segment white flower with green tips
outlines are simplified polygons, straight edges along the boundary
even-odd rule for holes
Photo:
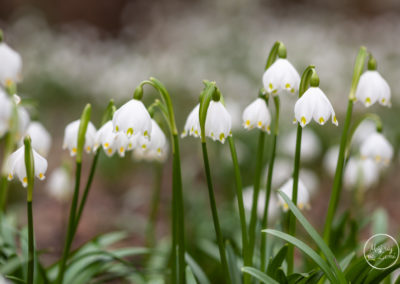
[[[167,140],[164,133],[156,122],[152,118],[152,129],[151,136],[150,140],[146,139],[143,137],[139,137],[138,140],[137,145],[138,143],[137,148],[142,150],[145,151],[153,153],[157,155],[162,156],[166,146]]]
[[[0,84],[4,86],[9,86],[14,83],[18,83],[21,79],[22,64],[22,60],[20,55],[3,41],[2,42],[0,37],[0,63],[1,61],[0,68]]]
[[[375,70],[368,70],[362,74],[359,80],[356,92],[356,99],[362,103],[367,107],[369,107],[377,102],[384,106],[391,106],[391,91],[389,86],[385,79]]]
[[[205,136],[209,137],[215,141],[219,141],[224,144],[226,138],[231,135],[232,120],[230,115],[222,103],[218,101],[211,100],[208,108],[207,113],[205,124]]]
[[[124,157],[125,153],[128,149],[129,139],[125,133],[121,132],[116,132],[118,133],[113,132],[113,125],[111,120],[103,125],[97,132],[94,141],[94,145],[93,150],[96,151],[101,145],[103,149],[107,156],[111,157],[116,151],[120,157]]]
[[[189,114],[184,127],[184,130],[181,135],[182,138],[187,136],[188,135],[195,137],[200,137],[201,133],[200,127],[199,116],[199,112],[200,104],[197,104],[195,108]]]
[[[333,124],[338,125],[338,122],[335,115],[335,112],[328,98],[319,87],[310,87],[297,101],[294,108],[295,116],[295,120],[293,121],[298,121],[302,127],[306,126],[313,119],[322,126],[331,118]]]
[[[25,146],[20,147],[20,148],[10,155],[7,161],[8,176],[8,180],[12,180],[16,176],[21,182],[24,187],[26,187],[28,182],[25,163]],[[32,148],[34,168],[34,172],[35,176],[41,180],[45,180],[45,175],[48,165],[47,160],[40,155]]]
[[[26,132],[26,134],[30,136],[31,138],[31,142],[32,148],[36,150],[39,154],[45,157],[47,157],[49,151],[51,146],[51,137],[49,133],[44,127],[41,123],[35,121],[30,123]]]
[[[128,136],[128,138],[134,135],[139,134],[144,136],[150,139],[151,129],[151,117],[143,103],[139,100],[135,99],[132,99],[126,103],[122,106],[115,112],[112,120],[114,132],[122,132]]]
[[[304,184],[300,178],[298,181],[298,184],[297,206],[299,209],[309,209],[310,207],[309,200],[310,202],[310,197],[309,192],[305,185]],[[293,178],[291,178],[280,188],[280,192],[281,191],[287,195],[291,200],[292,198],[293,186]],[[280,195],[279,196],[279,202],[285,211],[289,209],[288,205]]]
[[[283,90],[293,94],[297,92],[299,87],[300,82],[300,78],[299,74],[293,66],[287,59],[283,58],[278,58],[265,72],[262,77],[264,88],[269,94],[275,95],[280,94]]]
[[[80,124],[80,120],[76,120],[67,125],[64,132],[63,149],[67,149],[71,152],[70,153],[71,156],[75,156],[77,152],[78,133]],[[87,153],[91,153],[92,150],[94,146],[95,139],[96,133],[96,129],[91,122],[89,122],[87,128],[87,130],[85,134],[85,142],[84,149]]]
[[[367,159],[369,158],[374,160],[378,164],[388,165],[392,159],[394,151],[392,146],[382,134],[376,132],[367,137],[365,141],[361,145],[360,149],[361,159]]]
[[[264,99],[258,98],[245,108],[242,115],[243,123],[244,128],[248,130],[252,129],[255,127],[267,132],[270,133],[271,116],[266,103]]]

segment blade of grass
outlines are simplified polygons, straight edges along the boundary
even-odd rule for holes
[[[275,281],[275,280],[259,270],[252,267],[243,267],[242,270],[243,273],[247,273],[263,283],[270,284],[279,284],[279,282]]]

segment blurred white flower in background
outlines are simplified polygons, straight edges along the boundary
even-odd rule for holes
[[[337,163],[339,154],[339,145],[335,145],[335,146],[330,147],[326,152],[324,156],[323,163],[324,168],[327,173],[332,177],[334,177],[336,170]]]
[[[321,154],[322,148],[320,140],[316,133],[312,130],[308,128],[302,130],[301,156],[302,161],[308,162],[313,160]],[[288,134],[284,135],[280,141],[280,148],[284,154],[294,158],[295,153],[297,134],[296,128]]]
[[[6,279],[3,275],[0,275],[0,284],[11,284],[11,282]]]
[[[327,97],[322,90],[318,87],[310,87],[297,101],[294,108],[295,118],[300,124],[303,127],[310,123],[312,119],[321,125],[323,125],[329,120],[330,116],[333,124],[338,125],[334,110],[330,102]]]
[[[374,122],[370,120],[364,120],[357,128],[353,135],[352,142],[352,144],[356,146],[360,146],[367,138],[371,134],[376,132],[376,126]]]
[[[232,130],[240,130],[242,125],[241,118],[240,120],[241,113],[241,109],[242,107],[239,102],[238,102],[230,100],[226,102],[225,103],[225,107],[230,115],[231,115],[232,123]]]
[[[362,103],[367,107],[369,107],[377,102],[384,106],[391,106],[391,91],[389,86],[385,79],[375,70],[368,70],[361,75],[357,88],[356,93],[356,99]]]
[[[44,157],[47,157],[48,154],[50,149],[52,140],[50,134],[44,127],[41,123],[34,121],[29,124],[26,134],[30,136],[31,138],[31,142],[32,148],[36,150],[38,153]]]
[[[11,110],[12,104],[8,96],[4,90],[0,87],[0,138],[8,131],[9,127],[9,122],[11,114]]]
[[[276,193],[272,191],[270,197],[269,205],[268,210],[268,219],[269,221],[273,221],[277,218],[280,211],[279,212],[279,208],[278,199],[277,201]],[[243,199],[244,207],[246,211],[251,212],[252,208],[253,196],[253,186],[249,186],[243,189]],[[262,219],[263,217],[265,206],[265,202],[266,194],[265,190],[260,190],[259,195],[257,207],[257,214],[258,218]]]
[[[201,133],[200,127],[199,116],[199,112],[200,104],[197,104],[193,110],[189,114],[185,123],[184,130],[181,135],[182,139],[188,135],[195,137],[200,137]]]
[[[69,200],[72,196],[73,192],[73,188],[72,179],[68,170],[64,167],[61,167],[54,169],[50,176],[47,183],[47,189],[49,194],[57,200],[61,202],[65,202]]]
[[[4,35],[0,34],[0,63],[1,61],[0,68],[0,83],[4,86],[9,86],[13,83],[18,83],[21,78],[22,64],[22,60],[20,55],[3,41],[3,36]]]
[[[243,123],[244,128],[248,130],[252,129],[255,127],[267,132],[270,133],[271,116],[266,103],[264,99],[258,98],[254,101],[244,109],[242,117]]]
[[[369,159],[361,159],[352,157],[348,161],[344,173],[344,177],[343,181],[346,188],[350,189],[354,189],[358,187],[362,189],[367,189],[377,184],[379,179],[380,170],[378,166],[373,160]]]
[[[77,151],[77,145],[78,133],[80,124],[80,120],[77,120],[72,122],[67,125],[64,132],[63,149],[67,149],[71,152],[70,153],[71,156],[75,156]],[[84,149],[87,153],[91,153],[95,143],[96,129],[93,124],[89,121],[87,128],[85,136],[85,142]]]
[[[284,91],[294,94],[298,90],[300,82],[300,77],[298,73],[291,63],[286,59],[282,58],[278,58],[264,73],[262,79],[265,90],[269,93],[275,95],[279,94]]]
[[[306,187],[300,178],[299,177],[298,184],[298,185],[297,207],[302,210],[303,209],[309,209],[310,207],[310,197],[308,189]],[[293,178],[290,178],[279,190],[286,194],[291,200],[292,198],[293,186]],[[286,212],[289,208],[288,205],[280,195],[278,195],[280,204]]]
[[[368,136],[362,144],[360,148],[361,159],[366,159],[368,158],[373,159],[376,163],[385,165],[386,167],[390,162],[394,153],[393,147],[382,134],[378,133],[373,133]]]
[[[19,124],[17,135],[17,139],[20,139],[26,131],[29,125],[30,121],[30,117],[28,111],[23,107],[19,105],[17,106],[18,120],[18,126]]]

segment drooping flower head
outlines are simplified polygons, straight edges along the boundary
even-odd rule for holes
[[[360,149],[361,159],[365,159],[369,158],[375,160],[376,163],[385,165],[389,164],[393,156],[394,151],[392,146],[382,134],[375,132],[370,135],[361,145]]]
[[[382,77],[376,69],[377,65],[375,60],[372,56],[368,63],[368,70],[363,73],[360,77],[356,92],[356,99],[362,103],[367,107],[369,107],[377,102],[381,105],[391,107],[391,91],[389,86],[385,79]]]
[[[308,209],[310,206],[309,204],[310,198],[308,190],[305,186],[301,179],[299,179],[298,182],[298,188],[297,205],[299,209],[304,209],[304,208]],[[280,189],[281,191],[287,195],[290,199],[292,198],[293,186],[293,178],[290,178]],[[285,211],[289,209],[288,205],[280,195],[279,196],[280,203]]]
[[[322,147],[320,139],[316,133],[312,129],[305,128],[302,132],[301,154],[302,160],[307,162],[312,161],[319,157],[320,153],[321,153]],[[295,156],[295,154],[297,131],[294,129],[286,135],[284,137],[282,140],[282,144],[281,148],[283,153],[288,156],[293,157]]]
[[[0,84],[6,87],[19,82],[21,78],[22,64],[22,60],[20,55],[14,50],[6,44],[3,40],[2,32],[0,30],[0,63],[1,61],[0,68]]]
[[[148,140],[143,137],[139,137],[137,143],[137,147],[134,152],[135,152],[134,156],[136,159],[140,158],[148,160],[159,160],[161,161],[165,159],[167,154],[168,149],[168,145],[167,140],[164,133],[154,119],[152,119],[152,131],[150,140]]]
[[[121,132],[113,132],[113,125],[111,120],[103,125],[97,132],[95,138],[94,149],[92,150],[96,151],[99,146],[102,146],[106,155],[111,157],[116,151],[120,157],[124,157],[127,150],[129,150],[129,146],[130,140],[125,133]]]
[[[268,219],[271,221],[275,220],[278,216],[279,212],[279,206],[277,198],[275,192],[271,192],[269,203],[268,212]],[[252,186],[250,186],[243,189],[243,199],[244,207],[246,211],[251,212],[253,199],[253,193],[254,191]],[[259,195],[257,206],[257,215],[259,219],[262,219],[264,214],[266,194],[265,190],[260,190]]]
[[[200,127],[199,116],[199,112],[200,104],[197,104],[193,110],[190,113],[186,121],[184,128],[184,130],[181,135],[182,139],[188,135],[195,137],[200,137],[201,133]]]
[[[266,103],[264,99],[258,98],[244,109],[242,117],[244,128],[248,130],[252,129],[255,127],[267,132],[270,133],[271,116]]]
[[[112,120],[114,132],[122,132],[128,136],[128,138],[134,135],[139,134],[144,136],[150,139],[151,129],[151,117],[143,103],[139,100],[135,99],[131,99],[117,110],[115,112]]]
[[[75,156],[77,152],[78,134],[80,124],[80,120],[76,120],[67,125],[65,129],[64,136],[63,145],[63,149],[67,149],[71,152],[70,153],[71,156]],[[89,122],[87,128],[85,136],[85,140],[84,149],[89,154],[92,150],[94,145],[96,133],[96,129],[95,128],[91,122]]]
[[[24,187],[26,187],[28,182],[25,161],[25,146],[23,145],[13,153],[9,157],[7,161],[8,176],[8,180],[12,180],[16,175]],[[46,159],[41,156],[32,148],[33,155],[34,171],[35,176],[41,180],[44,179],[48,164]]]
[[[26,134],[30,136],[31,138],[31,142],[32,148],[36,150],[39,154],[45,157],[47,157],[47,155],[51,146],[51,137],[49,133],[44,127],[41,123],[35,121],[30,123],[26,132]]]
[[[372,159],[368,159],[350,158],[346,165],[346,168],[344,174],[344,184],[349,190],[357,186],[358,186],[364,189],[368,189],[372,186],[376,185],[379,179],[379,167]]]
[[[211,100],[208,109],[205,124],[205,133],[207,137],[209,137],[215,141],[219,141],[224,144],[226,138],[231,135],[231,130],[232,124],[230,115],[224,106],[221,101],[217,101]]]
[[[73,186],[71,181],[71,177],[67,169],[63,167],[59,167],[52,172],[48,180],[47,185],[47,189],[50,195],[52,196],[59,201],[66,201],[70,199],[73,193]]]

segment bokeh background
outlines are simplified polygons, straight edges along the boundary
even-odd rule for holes
[[[48,177],[61,163],[73,163],[67,152],[61,149],[64,129],[68,123],[78,118],[85,104],[89,102],[93,105],[93,123],[98,127],[104,110],[110,98],[114,99],[118,106],[129,99],[139,82],[153,75],[161,80],[171,93],[179,128],[182,130],[186,117],[197,102],[203,79],[215,80],[224,95],[227,106],[232,115],[244,185],[252,185],[257,131],[247,132],[241,128],[241,112],[257,95],[267,54],[274,42],[279,39],[286,44],[289,58],[300,73],[310,64],[315,64],[321,80],[321,87],[329,97],[337,113],[339,128],[329,124],[323,127],[314,125],[310,127],[317,140],[308,142],[312,158],[303,161],[303,167],[309,170],[315,191],[307,215],[318,229],[322,229],[333,179],[322,165],[325,152],[332,146],[338,143],[352,77],[353,63],[360,44],[372,51],[378,62],[378,69],[392,88],[392,109],[374,106],[367,110],[380,114],[384,122],[385,134],[397,150],[400,138],[399,115],[400,95],[397,87],[400,76],[400,2],[395,0],[319,1],[296,0],[274,1],[226,0],[166,1],[90,0],[86,1],[12,0],[0,0],[0,27],[4,30],[6,42],[22,54],[23,62],[23,81],[19,86],[19,95],[28,102],[31,117],[42,122],[52,135],[53,143],[49,159]],[[76,239],[76,246],[98,234],[114,230],[124,230],[130,232],[128,242],[134,245],[144,244],[152,190],[156,168],[153,164],[134,161],[129,155],[124,159],[102,155],[93,186]],[[202,165],[200,143],[191,137],[181,141],[188,247],[195,254],[201,239],[214,237]],[[55,200],[46,193],[46,182],[36,182],[34,201],[35,228],[38,247],[47,250],[42,256],[48,265],[59,256],[69,205]],[[238,234],[239,225],[235,211],[234,187],[228,146],[210,142],[211,164],[224,232]],[[366,191],[363,197],[364,214],[368,215],[378,208],[384,208],[389,216],[389,232],[398,237],[400,214],[398,207],[400,196],[399,157],[396,153],[393,163],[381,176],[380,181]],[[171,167],[168,159],[163,169],[163,183],[157,229],[157,240],[167,240],[169,232]],[[290,152],[284,149],[290,143],[290,132],[296,128],[291,124],[295,97],[282,97],[281,139],[278,147],[279,157],[292,162]],[[15,213],[21,225],[25,224],[24,191],[18,183],[13,182],[8,210]],[[351,191],[344,191],[340,205],[341,210],[355,206]],[[88,173],[91,157],[87,154],[84,158],[84,173]],[[359,102],[355,108],[355,117],[367,111]],[[291,166],[279,168],[278,174],[290,176]],[[149,104],[157,96],[153,93],[144,99]],[[366,227],[364,234],[367,238],[371,234]]]

